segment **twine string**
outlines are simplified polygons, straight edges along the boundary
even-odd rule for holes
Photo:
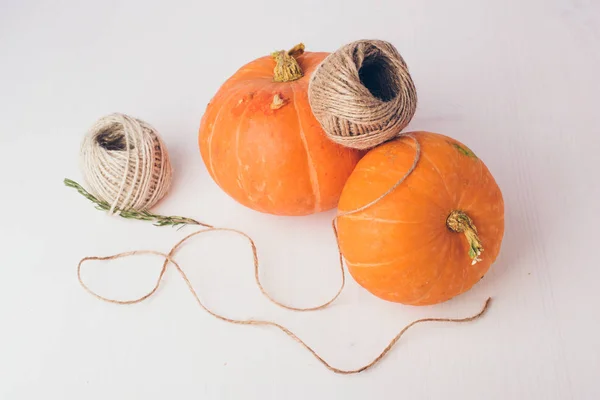
[[[412,173],[416,168],[420,159],[421,155],[421,146],[419,142],[413,135],[409,134],[400,134],[399,137],[405,137],[409,138],[413,140],[415,144],[415,154],[411,166],[404,175],[397,180],[395,184],[386,191],[376,198],[368,203],[355,209],[343,212],[339,212],[337,216],[334,219],[334,221],[343,216],[357,213],[365,210],[376,204],[386,197],[390,194],[406,180]],[[339,249],[339,243],[338,246]]]
[[[354,210],[341,213],[332,220],[332,228],[335,236],[338,249],[341,277],[341,284],[338,290],[331,299],[319,305],[305,308],[295,307],[281,303],[270,295],[260,281],[259,262],[256,244],[250,236],[239,230],[228,228],[219,228],[204,224],[207,228],[192,233],[186,236],[174,245],[168,253],[163,253],[151,250],[142,250],[126,252],[104,257],[85,257],[79,263],[77,269],[77,275],[80,285],[90,294],[103,301],[116,304],[133,304],[142,302],[156,293],[160,285],[169,263],[173,265],[186,284],[198,305],[209,314],[218,319],[229,323],[241,325],[258,325],[275,327],[297,342],[308,351],[323,365],[329,370],[338,374],[355,374],[369,369],[381,361],[400,339],[407,330],[420,323],[429,322],[451,322],[460,323],[472,321],[481,317],[487,311],[492,298],[488,298],[479,312],[471,316],[460,318],[425,318],[416,320],[405,326],[371,362],[355,369],[341,369],[333,366],[291,330],[282,325],[272,321],[256,319],[232,319],[216,313],[203,304],[186,274],[173,257],[177,251],[186,241],[195,236],[209,232],[220,231],[235,233],[247,239],[252,250],[255,281],[261,293],[271,302],[278,306],[289,310],[302,312],[319,310],[325,308],[334,302],[343,291],[345,284],[345,275],[343,257],[340,248],[336,224],[338,217],[362,211],[375,204],[395,190],[415,169],[420,158],[421,149],[418,140],[410,135],[404,135],[415,141],[415,155],[410,169],[387,191],[369,203]],[[87,286],[82,278],[81,272],[82,266],[85,262],[94,260],[101,261],[107,261],[142,254],[150,254],[163,257],[164,261],[155,284],[152,289],[145,294],[135,299],[127,300],[112,299],[100,295]]]
[[[214,231],[224,231],[231,232],[241,235],[249,240],[253,254],[255,274],[256,276],[259,266],[257,252],[253,241],[249,236],[238,230],[226,228],[207,228],[193,233],[187,236],[175,245],[168,254],[150,250],[141,250],[126,252],[104,257],[85,257],[78,263],[77,274],[79,282],[86,291],[100,300],[116,304],[131,304],[140,303],[155,294],[160,285],[168,264],[172,264],[186,284],[190,292],[199,306],[208,313],[214,317],[225,322],[240,325],[270,326],[278,329],[297,342],[308,351],[323,365],[329,370],[338,374],[356,374],[371,368],[384,358],[407,330],[420,323],[429,322],[451,322],[460,323],[472,321],[482,316],[487,310],[492,298],[488,298],[479,312],[471,316],[460,318],[426,318],[415,320],[404,327],[372,361],[356,369],[341,369],[333,366],[291,330],[280,324],[269,320],[253,319],[234,319],[226,317],[211,310],[201,301],[199,296],[185,272],[172,256],[181,245],[191,237],[201,234]],[[150,291],[138,298],[129,300],[112,299],[100,295],[88,287],[83,280],[81,274],[82,265],[86,262],[91,260],[106,261],[142,254],[150,254],[163,257],[165,261],[154,286]],[[269,296],[259,283],[262,292],[270,300],[276,304],[281,305]],[[320,309],[331,303],[335,298],[319,307],[314,307],[313,310]],[[283,306],[292,310],[294,308]],[[309,309],[301,309],[306,312]]]

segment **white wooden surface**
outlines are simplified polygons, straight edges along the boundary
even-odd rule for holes
[[[0,249],[0,399],[8,399],[330,399],[600,399],[600,266],[596,252],[600,235],[600,120],[600,3],[595,0],[504,0],[276,1],[272,0],[199,2],[111,1],[98,2],[1,0],[0,5]],[[209,306],[228,316],[269,318],[289,326],[336,366],[350,368],[367,363],[408,321],[425,316],[463,316],[478,310],[487,295],[495,300],[485,319],[466,325],[421,325],[410,332],[377,368],[356,376],[334,376],[292,340],[272,329],[232,326],[216,320],[199,309],[176,273],[170,270],[158,295],[146,303],[128,307],[106,304],[91,297],[79,287],[74,272],[79,258],[141,248],[165,251],[187,232],[106,217],[61,183],[64,176],[80,180],[77,159],[81,136],[98,117],[116,111],[138,116],[156,126],[166,140],[176,168],[175,189],[157,211],[191,216],[222,226],[240,228],[256,238],[264,268],[265,285],[281,300],[301,307],[320,303],[335,291],[339,280],[329,213],[303,218],[276,218],[246,210],[224,195],[209,178],[197,150],[196,133],[205,105],[224,79],[249,60],[304,41],[309,49],[330,51],[361,37],[391,40],[406,58],[418,88],[420,104],[410,128],[446,133],[468,144],[488,165],[505,193],[507,224],[502,254],[492,270],[472,291],[443,305],[415,308],[386,303],[368,295],[351,281],[337,303],[326,311],[304,314],[286,312],[267,303],[253,285],[250,252],[243,240],[220,233],[197,239],[176,256]],[[103,294],[130,297],[151,285],[162,261],[143,256],[89,269],[85,278]]]

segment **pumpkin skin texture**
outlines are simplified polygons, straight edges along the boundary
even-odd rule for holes
[[[415,170],[394,190],[375,204],[357,213],[343,214],[369,203],[389,190],[412,167],[417,144],[409,137],[401,137],[371,150],[360,161],[346,183],[338,207],[338,237],[341,251],[347,263],[350,274],[358,284],[376,296],[389,301],[412,305],[428,305],[440,303],[467,291],[484,276],[499,253],[504,232],[504,205],[501,191],[487,167],[462,143],[443,135],[426,132],[409,133],[421,144],[421,154]],[[455,210],[464,212],[472,220],[484,250],[475,265],[469,252],[470,246],[465,234],[452,231],[447,224],[448,216]]]
[[[231,197],[245,206],[261,212],[278,215],[296,216],[307,215],[336,208],[345,182],[363,153],[343,147],[328,140],[320,125],[313,115],[308,100],[308,82],[311,74],[328,53],[316,52],[307,52],[295,57],[304,74],[301,78],[286,82],[274,82],[274,68],[276,63],[272,56],[261,57],[245,65],[225,82],[210,102],[202,119],[198,137],[201,155],[212,179]]]

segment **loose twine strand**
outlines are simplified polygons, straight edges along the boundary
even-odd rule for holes
[[[216,313],[203,304],[186,274],[173,257],[176,252],[186,241],[195,236],[209,232],[218,231],[231,232],[242,236],[247,239],[250,244],[253,255],[254,275],[256,284],[263,295],[270,301],[278,306],[289,310],[303,312],[319,310],[327,307],[337,299],[345,287],[345,274],[342,254],[340,248],[336,224],[337,219],[341,216],[360,212],[373,205],[388,195],[405,180],[415,169],[420,158],[421,149],[418,140],[412,135],[404,134],[415,142],[415,156],[411,168],[387,191],[371,202],[357,209],[338,214],[332,221],[332,227],[336,240],[338,250],[341,276],[341,284],[335,295],[328,301],[318,306],[303,308],[294,307],[282,303],[273,298],[265,289],[260,281],[259,262],[256,244],[250,236],[239,230],[227,228],[220,228],[205,224],[207,228],[195,232],[188,235],[175,244],[167,254],[151,250],[141,250],[126,252],[104,257],[85,257],[78,263],[77,274],[80,285],[90,294],[103,301],[123,305],[139,303],[154,295],[158,289],[169,263],[174,266],[186,284],[189,290],[200,307],[215,318],[229,323],[241,325],[271,326],[278,329],[297,342],[307,350],[322,364],[329,370],[338,374],[356,374],[369,369],[381,361],[400,339],[407,330],[418,324],[426,322],[451,322],[460,323],[472,321],[481,317],[487,311],[492,298],[487,299],[479,312],[471,316],[460,318],[425,318],[416,320],[406,325],[372,361],[367,364],[355,369],[341,369],[331,365],[310,346],[289,329],[282,325],[272,321],[256,319],[232,319]],[[150,291],[138,298],[130,300],[121,300],[108,298],[100,295],[88,287],[84,282],[81,275],[81,268],[85,262],[94,260],[105,261],[143,254],[149,254],[161,256],[164,260],[161,270],[154,286]]]

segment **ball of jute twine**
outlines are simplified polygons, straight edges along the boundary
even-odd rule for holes
[[[405,62],[394,46],[386,41],[378,40],[360,40],[348,44],[326,57],[311,76],[308,93],[310,105],[315,116],[330,139],[344,146],[359,149],[370,149],[398,135],[408,124],[415,113],[417,102],[417,92]]]
[[[110,204],[110,213],[131,210],[147,210],[163,198],[170,188],[172,177],[172,170],[166,147],[155,129],[144,121],[119,113],[114,113],[100,119],[94,124],[86,135],[81,146],[80,162],[84,178],[92,194],[102,201]]]

